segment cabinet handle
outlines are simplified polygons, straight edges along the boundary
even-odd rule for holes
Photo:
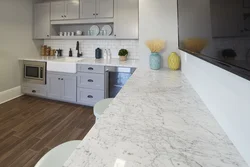
[[[93,68],[91,67],[89,67],[88,70],[93,70]]]
[[[60,17],[65,17],[63,15]]]
[[[49,35],[46,36],[49,37]]]
[[[36,90],[32,90],[32,93],[36,93]]]
[[[91,95],[86,96],[89,98],[93,98],[93,96]]]
[[[57,79],[60,80],[60,78]]]
[[[63,16],[66,18],[66,15]]]
[[[60,79],[63,80],[63,78]]]
[[[94,14],[97,15],[98,15],[98,13]]]
[[[93,80],[91,79],[89,79],[88,82],[93,82]]]
[[[94,16],[97,14],[93,13]]]

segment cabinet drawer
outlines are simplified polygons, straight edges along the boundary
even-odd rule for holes
[[[94,89],[104,90],[104,74],[98,74],[86,73],[82,73],[77,75],[77,86],[80,87]]]
[[[78,65],[77,67],[77,71],[80,72],[95,73],[99,73],[103,74],[104,72],[104,66],[94,65]]]
[[[46,89],[42,88],[32,87],[27,87],[23,86],[22,89],[22,93],[27,94],[39,96],[41,96],[45,97],[46,95]]]
[[[99,101],[103,99],[104,99],[104,91],[99,90],[85,89],[81,88],[77,88],[77,102],[84,105],[93,106]]]

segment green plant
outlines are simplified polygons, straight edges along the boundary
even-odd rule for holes
[[[127,56],[128,55],[128,51],[125,49],[121,49],[118,54],[120,56]]]

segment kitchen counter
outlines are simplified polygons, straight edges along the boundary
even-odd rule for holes
[[[63,167],[162,167],[246,167],[248,166],[232,143],[197,94],[193,89],[183,74],[179,71],[162,70],[158,71],[138,69],[136,71],[112,103],[76,149]]]
[[[97,65],[112,66],[129,67],[137,67],[138,61],[139,60],[133,60],[121,61],[117,58],[107,59],[98,59],[92,58],[82,57],[78,59],[80,60],[79,61],[71,62],[68,63],[72,63],[80,64]],[[60,57],[58,58],[54,56],[39,56],[41,57],[33,58],[23,58],[19,60],[34,61],[40,61],[42,62],[55,61],[59,59],[63,59],[65,57]],[[58,63],[60,63],[59,61]]]

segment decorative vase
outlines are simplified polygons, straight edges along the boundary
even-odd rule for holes
[[[150,68],[153,70],[159,70],[161,67],[161,55],[158,53],[151,53],[150,58]]]
[[[177,54],[176,52],[172,52],[168,58],[168,67],[172,70],[178,70],[180,68],[180,64],[181,62],[180,58]]]
[[[126,61],[127,59],[127,55],[125,56],[119,56],[120,61]]]

